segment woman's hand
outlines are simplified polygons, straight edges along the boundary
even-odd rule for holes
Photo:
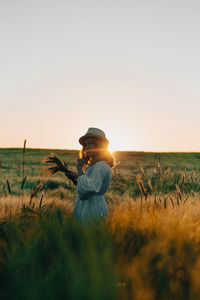
[[[67,170],[66,172],[65,170],[65,174],[71,181],[72,179],[72,181],[76,186],[77,184],[77,182],[78,174],[72,171]]]
[[[78,173],[79,176],[83,174],[83,172],[82,168],[85,163],[86,163],[86,160],[83,158],[78,158],[77,161],[77,165],[76,166]]]

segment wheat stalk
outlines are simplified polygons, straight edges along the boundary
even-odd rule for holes
[[[22,181],[21,185],[21,189],[25,188],[24,187],[25,182],[27,178],[27,176],[25,176]]]
[[[66,162],[64,160],[62,163],[61,159],[52,152],[51,153],[51,154],[44,157],[44,158],[41,163],[44,164],[51,164],[50,166],[43,169],[43,172],[47,174],[53,175],[58,172],[64,172],[67,177],[76,185],[77,185],[77,181],[75,177],[73,175],[75,174],[72,174],[73,172],[69,170]]]
[[[22,177],[24,178],[24,164],[25,157],[26,143],[26,139],[24,140],[23,153],[23,171],[22,175],[23,175]]]
[[[22,168],[22,182],[21,186],[22,192],[22,204],[23,206],[24,191],[24,185],[26,178],[24,175],[24,170],[25,158],[26,144],[26,138],[24,141],[23,151],[23,155]]]
[[[39,182],[37,186],[32,188],[30,197],[30,201],[29,203],[31,206],[31,204],[33,197],[36,197],[40,190],[43,188],[44,184]]]
[[[8,178],[7,177],[6,181],[9,194],[11,194],[12,190],[11,189],[11,185]]]

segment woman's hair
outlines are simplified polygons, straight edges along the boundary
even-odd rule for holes
[[[87,162],[88,163],[84,164],[83,168],[84,172],[85,170],[88,166],[89,165],[91,165],[97,162],[98,161],[102,161],[102,160],[106,162],[111,168],[114,168],[116,165],[116,160],[115,156],[108,151],[108,146],[105,144],[103,148],[100,147],[98,150],[98,140],[97,141],[97,150],[95,151],[94,152],[94,157],[89,157],[91,158],[86,157],[86,154],[85,149],[83,144],[81,151],[80,149],[79,157],[82,158],[84,157],[87,158]]]

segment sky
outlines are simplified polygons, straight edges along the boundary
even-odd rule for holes
[[[85,134],[89,127],[97,127],[103,130],[110,142],[109,150],[154,151],[187,151],[200,152],[200,1],[168,0],[142,0],[138,1],[116,0],[88,0],[82,1],[54,0],[12,0],[6,1],[0,0],[0,143],[0,147],[23,147],[24,139],[27,139],[27,148],[80,149],[79,137]]]

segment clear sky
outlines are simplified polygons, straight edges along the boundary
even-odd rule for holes
[[[12,0],[6,1],[0,0],[0,147],[22,147],[25,137],[27,141],[27,147],[47,148],[80,149],[78,138],[87,132],[88,127],[98,127],[104,130],[109,140],[111,150],[176,151],[200,151],[200,1],[170,0],[166,1],[158,0],[100,0],[82,1],[72,0]]]

